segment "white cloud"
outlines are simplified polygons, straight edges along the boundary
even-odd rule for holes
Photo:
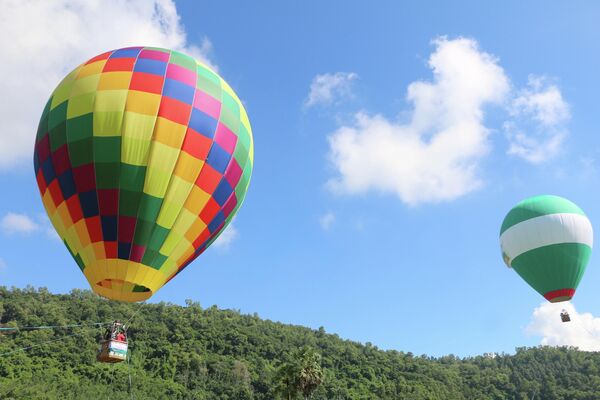
[[[25,234],[30,234],[38,231],[41,229],[41,225],[37,223],[25,214],[21,214],[17,213],[9,212],[0,220],[0,225],[5,233],[12,234],[16,233]]]
[[[508,153],[522,158],[534,164],[546,161],[558,153],[568,132],[564,126],[571,118],[569,106],[563,98],[560,89],[546,78],[538,76],[530,75],[527,88],[520,90],[512,101],[509,110],[512,120],[505,122],[504,127],[510,145]]]
[[[337,192],[353,194],[374,191],[396,194],[403,202],[413,205],[426,202],[437,202],[455,199],[480,187],[482,183],[477,174],[478,162],[488,151],[488,130],[483,124],[483,107],[489,103],[502,103],[509,90],[509,81],[494,57],[480,50],[475,40],[464,38],[453,39],[439,38],[434,41],[436,48],[428,63],[434,74],[431,82],[419,81],[411,83],[408,88],[407,100],[413,104],[412,113],[407,123],[391,121],[380,115],[356,114],[354,123],[340,128],[329,137],[330,149],[329,156],[339,175],[328,182],[328,186]]]
[[[107,50],[134,45],[160,46],[185,52],[206,62],[211,49],[210,43],[205,37],[198,46],[189,43],[172,0],[94,0],[82,1],[60,0],[4,0],[0,17],[0,36],[4,38],[0,43],[0,53],[3,61],[0,65],[0,93],[5,94],[0,101],[0,119],[3,125],[0,131],[0,169],[6,169],[30,161],[37,124],[45,103],[54,88],[67,73],[80,63]]]
[[[526,333],[536,336],[542,336],[540,345],[561,346],[573,346],[585,351],[600,351],[600,317],[595,317],[589,313],[578,313],[575,308],[571,303],[549,303],[545,302],[535,309],[530,322],[526,329]],[[571,322],[563,323],[559,316],[562,309],[567,310],[571,318]]]
[[[355,73],[335,72],[337,73],[328,73],[315,76],[311,82],[309,94],[305,101],[304,106],[308,108],[315,105],[328,105],[352,97],[352,84],[359,76]]]
[[[335,215],[333,212],[329,211],[323,215],[319,218],[319,223],[322,229],[325,230],[329,230],[334,222],[335,222]]]
[[[231,222],[214,242],[212,245],[213,246],[219,249],[228,249],[233,241],[239,236],[239,232]]]
[[[5,261],[3,260],[5,259],[0,258],[0,272],[1,272],[6,269],[7,265]]]

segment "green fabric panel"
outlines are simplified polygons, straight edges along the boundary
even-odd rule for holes
[[[88,138],[93,136],[93,114],[89,113],[77,117],[68,119],[66,122],[67,138],[68,142],[72,142]]]
[[[582,277],[591,253],[591,248],[586,245],[575,243],[562,243],[541,247],[527,252],[520,255],[513,260],[512,265],[513,269],[533,288],[539,293],[543,295],[548,292],[561,289],[570,288],[576,289]]]
[[[196,61],[192,58],[184,54],[175,51],[171,51],[171,55],[169,61],[169,62],[183,67],[192,71],[196,71]]]
[[[126,190],[121,187],[119,194],[119,216],[137,217],[138,207],[138,203],[141,197],[141,193],[136,191],[132,191]]]
[[[158,253],[154,258],[150,264],[151,267],[156,269],[159,270],[168,258],[168,257],[162,254]]]
[[[67,143],[67,130],[66,132],[67,127],[66,120],[53,128],[49,131],[51,140],[51,151],[53,152],[62,146]]]
[[[159,250],[164,242],[169,233],[170,230],[163,227],[159,225],[155,224],[152,233],[150,241],[148,243],[148,247],[155,250]]]
[[[242,169],[244,167],[247,161],[249,156],[249,152],[247,147],[240,141],[238,136],[238,141],[237,141],[233,156],[238,163],[238,164]]]
[[[139,218],[143,219],[147,221],[155,222],[158,216],[162,202],[162,199],[143,193],[138,214]]]
[[[529,219],[549,214],[564,213],[571,213],[585,215],[585,213],[576,205],[570,201],[561,197],[552,195],[542,195],[529,198],[517,204],[506,216],[502,224],[500,235],[509,228],[519,223]]]
[[[238,143],[242,143],[246,149],[250,149],[251,140],[250,135],[245,127],[240,122],[240,126],[238,130]],[[245,151],[248,152],[248,150]]]
[[[137,285],[135,285],[133,289],[133,292],[147,292],[151,289],[146,288],[148,287]]]
[[[121,140],[120,136],[106,137],[97,137],[93,137],[93,142],[94,146],[93,153],[94,161],[102,163],[120,163],[120,158]]]
[[[197,88],[202,91],[207,93],[216,99],[220,101],[221,97],[222,90],[219,82],[215,82],[212,80],[205,77],[199,75],[197,79]]]
[[[235,115],[230,109],[223,107],[220,114],[220,122],[224,124],[233,132],[237,135],[237,133],[241,124],[238,116]],[[224,91],[223,95],[227,94]]]
[[[207,81],[211,82],[220,87],[221,83],[221,81],[220,77],[211,70],[208,68],[201,65],[198,65],[196,70],[199,79],[203,79]]]
[[[51,129],[66,120],[67,113],[68,101],[64,101],[64,102],[60,104],[49,112],[48,119],[48,128]]]
[[[96,162],[95,167],[96,185],[97,189],[119,189],[119,175],[120,163],[102,163]]]
[[[138,217],[136,224],[135,232],[134,237],[134,243],[141,246],[147,246],[150,239],[152,233],[152,229],[154,225],[154,221],[149,221],[142,219]]]
[[[120,181],[120,188],[132,191],[141,192],[143,188],[145,178],[146,168],[147,167],[134,165],[123,163],[121,164]]]
[[[222,106],[226,109],[232,112],[233,116],[237,118],[237,119],[239,123],[240,115],[240,108],[239,104],[229,93],[225,92],[223,92],[221,100],[222,102]]]
[[[49,130],[48,128],[49,118],[51,99],[49,99],[46,104],[39,122],[36,137],[36,142],[43,138],[43,137]]]
[[[156,257],[159,254],[158,251],[150,248],[147,248],[142,259],[142,264],[149,266],[150,266],[152,262]]]
[[[85,265],[80,255],[78,254],[77,253],[74,257],[76,263],[82,271],[85,269]]]
[[[68,151],[72,166],[75,167],[87,164],[93,163],[93,153],[92,136],[87,139],[73,142],[69,141],[68,146]],[[67,136],[69,133],[67,131]]]

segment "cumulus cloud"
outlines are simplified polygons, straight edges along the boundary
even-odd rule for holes
[[[452,40],[442,37],[433,42],[436,47],[427,62],[433,73],[432,81],[417,81],[410,84],[407,93],[407,100],[413,105],[408,122],[404,123],[390,120],[380,115],[356,114],[354,123],[342,126],[329,136],[330,151],[328,156],[339,174],[328,182],[328,186],[336,192],[354,194],[375,191],[395,194],[404,202],[411,205],[422,203],[452,200],[480,187],[482,182],[478,175],[478,162],[488,151],[488,130],[483,123],[483,107],[489,103],[502,103],[509,91],[509,82],[503,70],[493,56],[480,50],[476,40],[461,38]]]
[[[512,119],[504,123],[504,129],[510,145],[508,153],[517,156],[535,164],[546,161],[558,153],[564,140],[568,133],[565,125],[571,118],[569,106],[562,96],[560,89],[546,77],[530,75],[527,87],[519,91],[510,104],[509,111]]]
[[[335,215],[333,212],[329,211],[323,215],[319,218],[319,223],[322,229],[325,230],[329,230],[334,222],[335,222]]]
[[[549,303],[545,302],[534,310],[530,323],[526,328],[526,332],[530,335],[538,336],[542,337],[540,344],[554,346],[573,346],[585,351],[600,351],[600,317],[595,317],[590,313],[578,313],[575,308],[571,303]],[[563,323],[559,316],[562,309],[567,310],[571,318],[571,322]]]
[[[42,229],[41,225],[35,221],[25,214],[22,214],[10,212],[4,215],[0,221],[0,225],[2,229],[5,233],[12,234],[18,233],[21,234],[30,234],[38,231]]]
[[[198,38],[199,43],[195,45],[189,42],[174,4],[173,0],[96,0],[82,1],[60,0],[49,1],[41,0],[4,0],[0,17],[0,34],[5,40],[0,41],[0,53],[3,61],[0,65],[0,113],[2,124],[0,131],[0,169],[6,169],[30,161],[38,119],[49,95],[66,73],[85,60],[107,50],[134,45],[160,46],[182,51],[194,56],[213,66],[207,56],[211,50],[211,45],[207,38]]]
[[[352,84],[359,76],[355,73],[336,72],[317,75],[313,79],[310,86],[310,91],[305,101],[304,105],[306,108],[318,105],[327,105],[336,103],[342,100],[347,99],[352,97]]]
[[[213,246],[219,249],[228,249],[233,241],[239,236],[239,233],[235,226],[231,222],[214,242],[212,245]]]

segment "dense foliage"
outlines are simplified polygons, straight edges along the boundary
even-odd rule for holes
[[[0,287],[0,325],[5,326],[26,326],[82,324],[119,319],[125,322],[134,314],[130,329],[131,363],[101,364],[94,359],[102,329],[95,327],[22,331],[0,334],[0,399],[129,399],[129,374],[133,396],[137,399],[279,399],[280,378],[299,348],[309,348],[321,355],[322,381],[312,395],[311,399],[466,399],[536,399],[553,400],[576,399],[600,399],[600,354],[565,348],[521,348],[513,355],[484,356],[462,359],[452,356],[433,358],[394,351],[382,351],[371,345],[362,345],[325,333],[324,329],[315,330],[262,320],[258,316],[242,315],[236,311],[201,308],[199,304],[189,301],[185,307],[169,304],[129,304],[106,301],[87,291],[76,290],[67,295],[54,295],[43,289],[9,289]],[[18,349],[34,345],[24,352]]]

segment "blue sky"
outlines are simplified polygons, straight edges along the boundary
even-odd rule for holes
[[[103,50],[135,44],[160,45],[186,51],[214,65],[244,101],[252,124],[255,142],[255,166],[248,194],[230,232],[150,300],[182,304],[187,298],[283,322],[324,328],[345,338],[414,353],[472,355],[495,351],[512,352],[516,346],[567,343],[595,350],[597,345],[582,329],[548,321],[559,316],[531,289],[501,262],[498,240],[499,225],[508,210],[524,197],[547,193],[565,196],[581,206],[595,226],[600,220],[598,111],[600,7],[589,2],[470,2],[366,3],[337,1],[288,4],[274,1],[255,3],[108,1],[102,4],[61,2],[53,9],[43,3],[11,2],[0,20],[0,32],[16,41],[0,45],[6,56],[0,67],[0,90],[11,95],[1,100],[0,183],[4,189],[0,201],[0,284],[10,286],[45,286],[57,293],[88,285],[62,244],[51,234],[38,193],[30,161],[35,127],[47,96],[66,71]],[[598,330],[600,266],[593,255],[571,310],[591,329]]]

